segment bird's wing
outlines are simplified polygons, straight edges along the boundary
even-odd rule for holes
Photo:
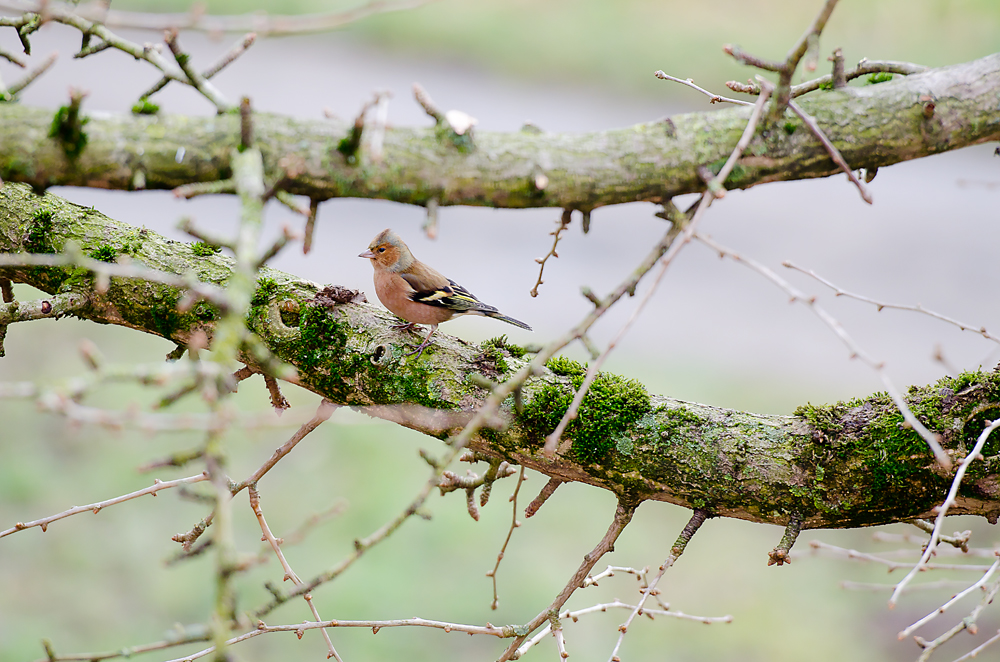
[[[420,279],[409,274],[400,274],[416,290],[408,296],[411,300],[452,310],[459,314],[474,312],[484,313],[489,312],[497,312],[496,308],[482,302],[465,288],[449,279],[449,286],[420,289]]]

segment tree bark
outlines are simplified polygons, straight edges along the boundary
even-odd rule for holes
[[[376,198],[421,205],[484,205],[509,208],[542,207],[589,210],[600,206],[635,201],[665,202],[673,196],[705,189],[697,167],[719,170],[744,128],[750,109],[736,107],[718,111],[684,114],[623,129],[571,135],[532,132],[456,134],[448,127],[385,129],[383,153],[372,154],[365,137],[376,129],[366,126],[357,152],[349,150],[351,126],[341,122],[300,120],[265,114],[255,114],[254,132],[264,155],[267,177],[293,193],[320,200],[336,197]],[[230,149],[239,143],[239,118],[235,115],[204,117],[91,115],[83,128],[88,138],[78,158],[68,158],[66,146],[51,137],[52,111],[0,103],[0,178],[28,183],[38,190],[60,184],[118,189],[171,188],[193,182],[211,182],[231,176]],[[796,101],[814,117],[853,169],[870,169],[1000,138],[1000,53],[971,62],[935,69],[875,85],[815,92]],[[823,177],[839,172],[825,150],[800,120],[788,112],[779,124],[761,129],[726,182],[727,188],[746,188],[764,182]]]
[[[935,462],[924,441],[910,429],[885,393],[824,407],[804,405],[792,416],[766,416],[652,396],[636,381],[606,374],[596,381],[556,458],[549,461],[540,449],[566,408],[582,377],[582,365],[555,358],[544,373],[525,384],[523,411],[517,412],[511,398],[505,405],[506,426],[483,430],[469,446],[485,455],[504,458],[562,480],[578,481],[611,490],[629,503],[648,498],[707,510],[714,514],[782,525],[796,517],[808,528],[857,527],[927,517],[941,500],[951,479]],[[498,340],[476,346],[443,334],[417,359],[405,355],[421,338],[389,327],[396,320],[380,309],[327,291],[284,272],[263,268],[247,322],[277,357],[297,368],[299,385],[327,398],[441,438],[464,423],[489,394],[475,374],[498,382],[522,366],[525,350]],[[25,185],[8,184],[0,190],[0,254],[64,252],[72,242],[85,254],[127,260],[173,274],[193,273],[202,281],[224,287],[232,272],[232,260],[222,255],[200,256],[194,246],[133,227],[51,195],[37,196]],[[105,292],[95,289],[92,274],[76,266],[0,266],[0,275],[75,302],[71,308],[52,307],[52,315],[66,314],[143,331],[183,344],[199,329],[211,336],[217,309],[203,300],[184,312],[177,309],[183,289],[136,278],[112,277]],[[1000,416],[1000,374],[974,373],[909,390],[907,403],[922,422],[941,435],[942,444],[956,462],[964,457],[987,420]],[[1000,513],[1000,440],[984,448],[985,461],[973,463],[953,513],[980,514],[995,522]],[[7,307],[0,318],[14,323],[17,311]],[[250,365],[262,368],[251,354],[242,357]]]

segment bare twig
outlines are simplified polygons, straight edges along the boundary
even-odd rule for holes
[[[863,183],[859,180],[838,150],[821,129],[815,119],[793,101],[788,100],[787,104],[790,109],[804,121],[810,130],[822,144],[833,160],[847,175],[849,179],[858,189],[863,200],[869,204],[873,202],[872,198]]]
[[[565,481],[555,478],[550,478],[546,484],[532,502],[525,508],[525,517],[532,517],[555,491]]]
[[[28,522],[18,522],[11,528],[0,532],[0,538],[4,537],[23,530],[34,527],[40,527],[44,533],[47,529],[48,525],[53,522],[67,517],[89,511],[96,514],[104,508],[149,494],[155,496],[160,490],[172,488],[180,485],[201,482],[208,479],[208,474],[204,472],[195,476],[169,481],[155,480],[152,486],[121,496],[83,506],[76,506],[55,515]]]
[[[676,82],[690,87],[708,96],[712,104],[724,102],[740,105],[744,105],[751,106],[755,104],[745,101],[721,96],[708,91],[695,84],[692,79],[681,79],[669,75],[658,69],[653,75],[662,80],[666,80]]]
[[[943,468],[951,469],[952,461],[942,448],[936,435],[926,428],[913,414],[899,390],[889,378],[883,363],[876,361],[860,348],[837,320],[816,302],[815,297],[808,297],[768,268],[717,243],[705,235],[697,235],[699,240],[723,256],[745,265],[762,275],[787,293],[792,302],[798,302],[808,306],[834,333],[845,345],[851,353],[851,358],[857,358],[874,370],[880,378],[887,391],[906,421],[926,442]]]
[[[40,76],[46,72],[56,61],[58,57],[58,53],[52,53],[40,64],[32,69],[26,74],[7,88],[5,97],[9,100],[15,98],[19,92],[24,89]]]
[[[990,578],[1000,565],[1000,559],[998,559],[983,575],[980,579],[928,614],[898,633],[898,639],[902,640],[946,611],[956,603],[977,589],[985,585]]]
[[[628,320],[601,355],[588,368],[587,373],[572,402],[555,429],[546,439],[544,451],[550,457],[554,454],[561,438],[567,427],[575,418],[586,394],[606,359],[631,327],[653,295],[672,261],[683,247],[691,240],[702,216],[715,198],[724,196],[721,187],[755,134],[757,126],[770,93],[766,91],[758,99],[741,137],[724,166],[708,185],[694,213],[685,227],[681,228],[678,224],[672,224],[666,238],[670,238],[669,249],[660,260],[660,269],[653,282]]]
[[[956,662],[963,662],[975,658],[988,647],[1000,641],[1000,629],[998,633],[980,645],[953,661]]]
[[[209,33],[254,31],[263,36],[273,36],[327,32],[373,15],[411,9],[427,4],[431,0],[373,0],[346,11],[293,15],[271,15],[259,12],[231,15],[212,15],[196,10],[186,13],[155,13],[109,10],[88,5],[76,7],[54,2],[39,2],[28,0],[4,0],[0,6],[23,12],[58,11],[72,11],[91,20],[97,21],[111,27],[162,31],[172,28],[183,30],[197,30]]]
[[[311,251],[315,226],[317,218],[320,201],[316,199],[311,199],[306,223],[304,232],[303,245],[303,253],[307,254]]]
[[[989,605],[1000,590],[1000,581],[996,581],[986,589],[980,602],[969,614],[950,629],[932,641],[927,641],[919,637],[914,637],[915,641],[924,649],[917,662],[926,662],[937,648],[964,630],[967,630],[974,635],[978,628],[976,623],[981,612]]]
[[[446,122],[445,114],[434,102],[427,91],[418,83],[414,83],[412,89],[416,100],[428,115],[434,119],[438,123]]]
[[[841,48],[836,48],[829,59],[833,62],[832,75],[832,84],[834,89],[839,89],[847,86],[847,82],[844,67],[844,62],[843,53]]]
[[[847,81],[866,75],[877,73],[890,73],[902,75],[910,75],[926,71],[929,67],[911,63],[892,61],[873,61],[866,58],[861,60],[855,68],[845,72],[845,77]],[[791,98],[795,98],[804,94],[832,85],[834,75],[829,74],[791,87]],[[754,83],[746,84],[733,81],[729,81],[725,85],[734,91],[754,95],[759,94],[761,88]]]
[[[0,254],[0,266],[75,266],[106,277],[134,278],[185,289],[225,310],[229,308],[229,300],[224,290],[217,287],[200,281],[192,274],[183,276],[150,269],[135,263],[109,263],[83,256],[77,248],[70,247],[62,254],[39,254],[17,253]]]
[[[545,266],[549,258],[554,257],[559,258],[556,249],[561,237],[561,233],[568,227],[571,221],[572,209],[564,209],[558,222],[559,224],[557,228],[548,234],[554,237],[553,244],[549,251],[544,257],[534,259],[540,265],[538,277],[535,285],[529,293],[533,297],[538,297],[538,288],[543,282],[542,278]]]
[[[320,404],[313,418],[302,425],[298,431],[286,442],[273,453],[271,457],[248,478],[235,486],[231,492],[234,496],[243,489],[256,483],[303,439],[307,435],[328,419],[339,406],[325,399]]]
[[[245,35],[241,40],[237,42],[215,63],[210,67],[201,73],[201,77],[205,80],[209,80],[242,55],[249,47],[253,45],[256,39],[257,34],[252,32]],[[162,89],[171,81],[171,78],[165,76],[156,83],[139,97],[141,99],[148,98]]]
[[[658,583],[664,574],[676,561],[682,554],[693,536],[710,516],[707,511],[695,508],[689,521],[685,526],[672,547],[670,553],[664,562],[659,568],[657,574],[643,592],[640,600],[624,623],[619,626],[619,637],[609,658],[609,662],[612,662],[617,659],[617,655],[629,627],[636,616],[642,614],[644,605],[649,596],[655,592]]]
[[[932,532],[923,554],[918,562],[897,586],[888,603],[891,608],[895,606],[897,598],[901,590],[926,566],[938,543],[941,530],[948,510],[955,502],[960,485],[968,468],[974,460],[978,458],[982,449],[992,432],[1000,426],[1000,417],[987,426],[979,436],[976,444],[960,464],[953,479],[948,493],[943,503],[935,509],[937,514]]]
[[[518,649],[525,641],[529,635],[548,620],[550,614],[557,613],[573,593],[581,586],[592,569],[601,558],[612,549],[615,542],[631,520],[636,508],[635,504],[626,505],[619,502],[614,518],[606,534],[594,549],[589,553],[585,555],[581,565],[549,606],[537,615],[518,631],[525,633],[518,635],[499,657],[498,662],[515,659]]]
[[[921,313],[955,326],[961,330],[976,333],[993,342],[1000,343],[1000,337],[991,333],[983,326],[972,325],[946,316],[926,308],[919,304],[913,305],[888,303],[876,300],[869,297],[844,290],[827,279],[820,276],[814,271],[800,267],[786,260],[782,266],[804,273],[835,291],[835,296],[853,299],[874,305],[878,311],[889,309],[909,311]]]
[[[876,555],[840,547],[819,541],[814,540],[810,542],[810,547],[815,550],[823,551],[852,560],[873,562],[887,567],[889,573],[899,569],[914,567],[912,562],[895,562]],[[927,570],[953,570],[985,573],[991,566],[986,565],[926,563],[923,568]],[[906,588],[898,590],[901,594]]]
[[[263,538],[267,541],[278,558],[285,573],[284,579],[292,581],[297,586],[301,586],[302,582],[290,566],[285,558],[278,541],[270,530],[260,506],[260,497],[255,484],[249,486],[249,499],[251,507],[257,518],[263,534]],[[343,662],[336,650],[325,628],[321,630],[329,651],[328,660],[331,656],[339,662]],[[303,596],[317,622],[322,620],[314,603],[311,594],[307,593]]]
[[[492,579],[493,589],[493,600],[491,604],[491,609],[495,611],[498,607],[498,592],[496,575],[514,531],[520,524],[517,518],[517,497],[522,484],[525,479],[525,468],[522,466],[513,492],[510,498],[512,505],[512,520],[506,537],[497,556],[496,562],[494,568],[486,574]]]
[[[434,240],[438,237],[439,223],[439,201],[435,198],[430,198],[426,204],[426,217],[422,227],[428,239]]]
[[[791,563],[790,550],[794,544],[802,528],[802,521],[799,515],[793,513],[790,517],[783,536],[776,548],[769,553],[768,567],[775,564],[779,566]]]
[[[646,617],[662,616],[695,621],[705,624],[726,623],[731,623],[734,618],[730,615],[719,617],[707,617],[692,615],[676,610],[670,610],[645,608],[641,611]],[[563,620],[568,618],[575,622],[582,616],[597,612],[605,612],[612,608],[635,610],[636,606],[622,602],[616,599],[612,602],[600,604],[574,611],[566,611],[559,614],[558,618]],[[551,623],[542,629],[517,650],[517,659],[523,657],[528,650],[538,643],[551,632]]]
[[[972,534],[971,530],[967,530],[961,533],[956,532],[955,536],[948,536],[939,534],[938,538],[941,543],[948,544],[960,550],[966,555],[970,551],[968,545]],[[931,522],[921,519],[916,519],[910,522],[912,525],[929,534],[933,533],[934,526]]]

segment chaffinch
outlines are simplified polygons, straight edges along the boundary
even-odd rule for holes
[[[502,314],[494,307],[482,302],[466,289],[415,258],[400,237],[390,229],[385,229],[374,238],[365,252],[358,255],[362,258],[369,258],[374,268],[374,282],[376,294],[383,305],[391,312],[408,323],[396,328],[411,329],[417,324],[431,325],[430,332],[418,348],[407,355],[417,354],[417,359],[430,342],[431,337],[440,323],[461,315],[476,314],[495,318],[525,329],[532,330],[527,324]]]

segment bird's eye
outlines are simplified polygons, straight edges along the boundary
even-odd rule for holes
[[[377,249],[379,253],[381,253],[385,252],[386,248],[384,247],[380,247]]]

